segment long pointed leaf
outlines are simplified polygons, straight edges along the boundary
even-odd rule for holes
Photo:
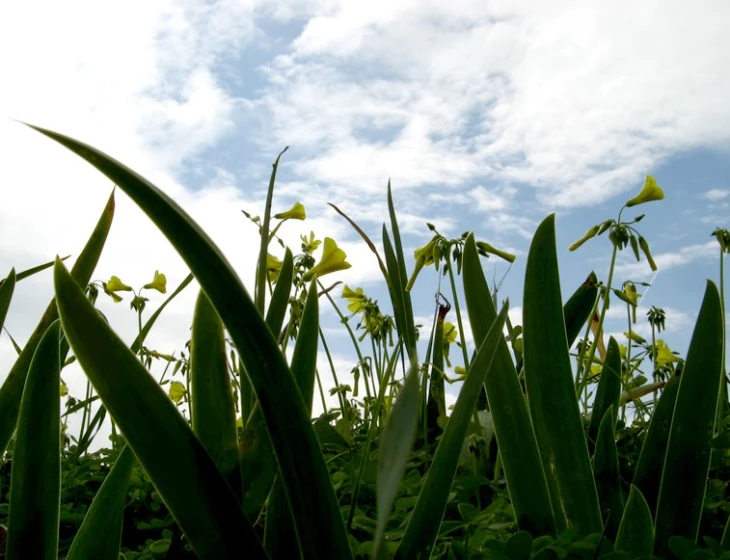
[[[621,391],[621,358],[618,343],[613,337],[610,337],[606,357],[596,391],[588,432],[589,436],[589,445],[597,439],[600,425],[605,413],[613,406],[614,413],[618,410]]]
[[[519,527],[536,535],[555,535],[555,523],[545,474],[523,392],[506,342],[503,338],[498,345],[492,368],[485,382],[497,441],[511,500]],[[498,316],[480,263],[473,234],[469,234],[464,247],[463,268],[464,289],[470,323],[475,341],[479,343],[485,339],[490,325]]]
[[[600,504],[604,517],[604,523],[606,527],[606,536],[611,539],[615,539],[623,513],[624,505],[620,479],[618,456],[615,438],[615,416],[613,405],[611,405],[604,415],[597,438],[593,464],[594,476]]]
[[[199,557],[209,559],[238,558],[244,550],[254,558],[266,558],[262,547],[240,508],[239,503],[211,458],[174,405],[157,382],[103,319],[68,273],[61,262],[57,261],[54,275],[57,303],[66,336],[80,364],[109,412],[190,542]]]
[[[29,366],[34,353],[43,335],[50,324],[58,318],[55,301],[51,301],[34,331],[9,372],[7,377],[0,390],[0,457],[3,455],[15,429],[22,394]],[[95,228],[73,267],[71,274],[80,286],[86,287],[96,266],[112,223],[115,207],[113,191]]]
[[[651,556],[653,547],[654,531],[652,517],[648,505],[641,492],[636,486],[632,485],[629,494],[616,539],[615,548],[631,554],[632,558],[647,557]]]
[[[118,560],[121,543],[124,512],[127,496],[127,488],[135,462],[135,458],[131,448],[125,445],[98,491],[90,506],[67,554],[66,560]]]
[[[602,520],[574,385],[562,306],[555,238],[555,215],[549,215],[538,228],[532,242],[527,261],[523,305],[525,378],[531,415],[543,461],[559,532],[574,526],[584,534],[602,532]]]
[[[660,486],[655,525],[655,551],[658,556],[670,556],[669,539],[674,536],[682,536],[694,541],[697,537],[706,489],[711,455],[711,439],[713,435],[722,371],[723,320],[721,299],[714,282],[708,281],[705,294],[689,348],[678,391]]]
[[[4,323],[13,295],[16,281],[15,269],[12,268],[6,280],[0,286],[0,332],[5,324]]]
[[[18,419],[18,434],[15,442],[11,472],[10,499],[6,556],[10,560],[23,559],[56,560],[58,552],[61,465],[60,460],[60,323],[56,320],[47,330],[39,343],[28,372]]]
[[[459,458],[462,446],[484,382],[492,366],[498,343],[503,339],[502,333],[508,308],[506,303],[490,329],[469,369],[468,375],[463,385],[453,411],[438,446],[416,505],[396,555],[396,560],[429,559],[441,525]]]
[[[302,551],[305,558],[347,558],[352,555],[330,478],[313,429],[294,379],[283,356],[262,317],[231,266],[212,241],[177,204],[144,178],[115,160],[92,147],[57,133],[35,127],[38,131],[53,139],[92,164],[109,178],[138,204],[176,248],[210,299],[233,340],[255,391],[276,453],[281,475],[299,533],[310,535],[314,549]]]

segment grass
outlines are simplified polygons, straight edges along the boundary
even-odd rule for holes
[[[270,252],[283,222],[307,218],[302,204],[272,216],[276,173],[284,151],[274,164],[263,218],[244,213],[260,230],[261,240],[253,298],[210,238],[175,202],[141,176],[95,148],[54,132],[35,128],[96,167],[137,203],[180,253],[191,273],[149,317],[143,289],[167,293],[165,275],[156,270],[153,281],[136,291],[118,279],[89,283],[114,216],[114,194],[71,272],[60,259],[18,274],[12,269],[0,285],[0,327],[4,321],[17,281],[53,267],[55,296],[0,389],[1,517],[7,525],[7,558],[399,558],[548,558],[721,557],[730,547],[725,379],[723,258],[730,245],[722,229],[714,232],[720,245],[720,287],[709,280],[686,360],[671,352],[659,337],[665,325],[662,309],[650,309],[651,341],[632,332],[638,301],[637,284],[615,278],[617,252],[628,249],[655,268],[648,242],[636,228],[642,217],[622,218],[636,206],[661,200],[665,196],[653,178],[610,219],[595,225],[571,250],[607,233],[612,254],[605,284],[591,271],[563,303],[553,215],[539,225],[528,253],[524,290],[524,325],[513,325],[484,278],[481,258],[515,258],[468,233],[450,240],[428,225],[434,236],[411,257],[404,254],[392,190],[387,188],[388,222],[384,224],[382,250],[341,209],[334,207],[377,255],[393,315],[357,287],[323,284],[351,265],[335,240],[304,236],[299,254],[286,247],[282,261]],[[195,278],[199,284],[189,349],[167,356],[143,344],[161,312]],[[331,305],[341,319],[357,358],[352,377],[334,368],[319,320],[319,306]],[[439,297],[428,339],[415,326],[411,288],[431,265],[449,287]],[[118,299],[129,290],[140,333],[127,347],[94,306],[99,296]],[[627,307],[626,345],[601,334],[609,304]],[[63,369],[76,360],[90,380],[83,398],[63,394]],[[461,352],[456,379],[464,381],[453,410],[446,410],[445,391],[452,352]],[[113,420],[112,447],[88,451],[106,414]],[[326,374],[334,379],[338,407],[329,407],[323,388]],[[63,422],[69,414],[81,414],[81,432],[71,435]],[[476,343],[471,349],[463,335],[467,317]],[[330,372],[317,368],[319,347],[328,359]],[[314,398],[320,400],[325,414],[312,419]],[[149,373],[155,363],[166,364],[161,378]]]

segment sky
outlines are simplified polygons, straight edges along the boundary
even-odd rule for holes
[[[29,0],[0,6],[0,244],[0,277],[68,254],[78,255],[113,189],[109,181],[79,158],[18,122],[23,121],[61,132],[97,147],[151,180],[182,205],[216,242],[251,290],[259,234],[240,210],[261,214],[272,161],[286,145],[275,190],[274,209],[281,212],[299,200],[307,207],[307,221],[286,223],[281,234],[296,251],[302,232],[331,237],[345,250],[352,268],[326,278],[362,289],[388,310],[387,294],[374,257],[353,229],[326,204],[331,201],[353,218],[381,247],[381,227],[387,215],[386,187],[390,179],[407,254],[429,240],[428,221],[450,238],[472,230],[479,239],[518,255],[513,267],[495,258],[483,261],[486,277],[503,281],[499,298],[510,298],[512,321],[520,325],[525,261],[531,237],[545,215],[556,213],[562,291],[567,298],[592,270],[605,282],[612,248],[604,235],[571,254],[566,248],[594,224],[616,217],[623,203],[639,191],[647,174],[654,176],[667,198],[625,212],[624,217],[647,213],[638,228],[650,244],[660,270],[655,274],[627,251],[619,255],[615,282],[644,281],[636,331],[647,336],[646,310],[654,305],[667,311],[665,341],[685,356],[707,280],[719,281],[720,250],[711,233],[717,227],[730,227],[730,34],[730,5],[725,0],[618,2],[578,1],[377,1],[131,0],[122,7],[88,0]],[[151,281],[156,269],[165,273],[171,290],[188,274],[183,262],[133,203],[117,190],[117,212],[109,239],[93,280],[107,280],[114,274],[135,288]],[[14,338],[23,345],[52,295],[51,271],[20,282],[5,325]],[[187,338],[197,287],[191,286],[168,308],[148,340],[149,346],[167,354],[181,349]],[[347,336],[323,301],[322,315],[341,379],[355,366]],[[420,321],[431,321],[439,276],[427,267],[412,292]],[[137,320],[126,303],[114,304],[100,297],[100,306],[120,335],[131,343]],[[625,310],[616,305],[610,311],[606,330],[620,338],[627,327]],[[6,332],[0,336],[0,381],[15,358]],[[85,391],[83,374],[71,370],[63,375],[76,397]],[[150,311],[165,298],[151,295]]]

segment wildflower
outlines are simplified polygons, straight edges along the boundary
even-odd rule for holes
[[[638,195],[626,202],[625,207],[631,207],[648,202],[658,200],[664,199],[664,193],[651,175],[647,175],[645,183],[641,191]]]
[[[422,268],[435,262],[434,253],[441,238],[439,235],[436,235],[425,245],[419,248],[414,251],[414,256],[416,260],[416,264],[413,272],[405,288],[407,292],[410,292],[415,281]]]
[[[181,401],[187,391],[184,384],[178,381],[173,381],[170,385],[168,393],[171,400],[177,404]]]
[[[270,282],[275,283],[278,279],[282,266],[282,261],[275,256],[267,253],[267,269],[268,277]]]
[[[155,271],[154,277],[153,281],[143,286],[144,289],[154,289],[158,291],[163,294],[167,293],[166,292],[166,278],[164,274]]]
[[[574,251],[577,249],[590,239],[597,235],[600,229],[600,226],[596,225],[589,229],[586,233],[582,238],[575,242],[569,247],[569,251]]]
[[[644,344],[646,343],[646,339],[639,335],[639,334],[632,330],[633,331],[624,332],[623,334],[629,339],[634,342],[638,344]]]
[[[116,276],[112,276],[108,282],[104,284],[105,291],[113,292],[122,291],[132,291],[133,289],[129,286],[125,284]]]
[[[306,273],[305,273],[302,280],[307,281],[316,275],[320,276],[337,271],[349,269],[352,265],[346,261],[347,255],[342,249],[338,248],[336,243],[332,238],[326,237],[324,240],[324,244],[322,256],[319,262]]]
[[[359,287],[354,290],[350,289],[346,284],[340,296],[348,300],[348,310],[353,313],[358,313],[364,310],[367,305],[367,298],[364,294],[363,289]]]
[[[288,219],[301,220],[306,220],[306,212],[304,206],[300,202],[296,202],[292,207],[292,208],[287,211],[273,215],[275,219],[288,220]]]
[[[511,263],[515,262],[516,256],[514,255],[500,250],[485,242],[479,241],[476,244],[478,248],[485,253],[489,253],[498,256]]]
[[[662,339],[656,341],[656,357],[655,361],[656,367],[660,367],[676,362],[680,361],[678,357],[671,351],[669,347]]]

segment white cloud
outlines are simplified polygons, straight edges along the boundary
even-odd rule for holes
[[[716,257],[718,247],[715,241],[683,247],[674,252],[654,255],[654,259],[659,272],[665,272],[669,269],[689,264],[697,260],[703,260]],[[616,273],[628,278],[635,280],[646,278],[654,274],[644,260],[640,262],[630,262],[617,264],[615,269]]]
[[[730,190],[726,189],[713,188],[701,194],[700,196],[705,199],[711,201],[718,201],[724,199],[730,195]]]

